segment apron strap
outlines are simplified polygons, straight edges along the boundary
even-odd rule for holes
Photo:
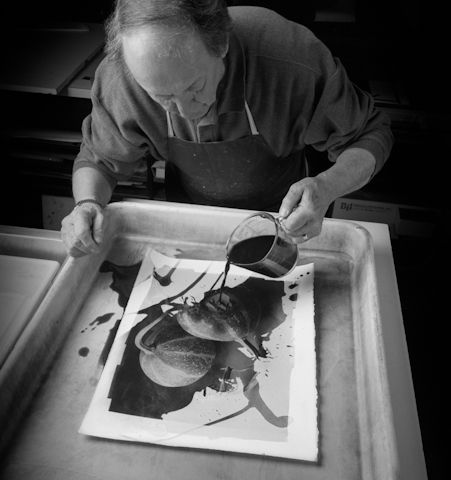
[[[166,110],[167,125],[168,133],[168,137],[170,138],[175,137],[172,122],[170,116],[169,111]]]
[[[252,135],[259,135],[259,133],[253,118],[252,114],[246,101],[245,102],[245,109]],[[167,127],[168,133],[168,137],[171,138],[175,137],[172,121],[170,116],[169,111],[166,110]]]
[[[247,102],[246,100],[245,102],[245,108],[252,135],[259,135],[259,133],[255,123]]]

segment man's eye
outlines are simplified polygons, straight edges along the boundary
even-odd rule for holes
[[[199,82],[190,87],[190,89],[189,89],[191,92],[198,93],[202,91],[205,85],[205,82]]]

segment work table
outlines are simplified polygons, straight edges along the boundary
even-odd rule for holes
[[[45,376],[26,413],[21,418],[10,446],[6,451],[0,469],[7,479],[33,479],[41,475],[49,479],[71,478],[75,479],[176,478],[269,478],[297,478],[297,474],[310,471],[313,478],[325,478],[316,467],[293,461],[191,449],[181,449],[130,442],[121,442],[87,437],[77,432],[91,399],[107,353],[123,311],[116,292],[110,288],[111,277],[107,270],[100,274],[93,266],[91,290],[69,324],[65,326],[67,330]],[[397,478],[409,480],[423,480],[427,478],[405,336],[388,229],[386,225],[366,222],[349,222],[368,231],[374,248],[374,261],[379,305],[383,360],[387,368],[387,394],[389,399],[394,437],[397,453]],[[136,243],[137,247],[132,251],[122,248],[120,238],[111,248],[107,258],[114,263],[133,267],[143,255],[143,235],[133,231],[122,241]],[[201,206],[196,215],[225,215],[225,218],[241,218],[242,212]],[[7,232],[1,231],[3,244],[6,235],[43,235],[39,230],[6,228]],[[58,232],[44,232],[44,236],[61,247]],[[163,203],[149,201],[150,208],[165,209]],[[348,225],[347,221],[330,221],[333,228],[342,223]],[[135,209],[147,209],[146,205],[136,204]],[[319,463],[328,463],[327,452]],[[369,478],[382,478],[367,473]],[[342,465],[342,475],[348,467]],[[62,268],[67,268],[67,258]],[[327,414],[323,421],[327,426]]]

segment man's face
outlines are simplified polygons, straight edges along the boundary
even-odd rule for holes
[[[224,73],[224,67],[223,58],[214,56],[208,51],[196,33],[190,32],[180,33],[160,27],[151,26],[139,29],[132,32],[123,37],[123,53],[126,64],[132,75],[137,82],[149,95],[153,99],[168,111],[177,113],[183,117],[192,120],[199,120],[206,114],[215,101],[217,87]]]

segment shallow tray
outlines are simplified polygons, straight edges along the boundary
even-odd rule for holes
[[[224,246],[230,231],[250,212],[241,210],[152,202],[140,203],[124,202],[109,206],[109,240],[99,254],[83,259],[67,259],[50,289],[58,295],[49,301],[51,315],[45,321],[37,319],[40,342],[47,346],[47,356],[30,338],[34,338],[31,331],[23,341],[27,351],[44,359],[55,358],[46,379],[31,405],[29,415],[18,424],[15,442],[6,455],[0,471],[8,479],[48,478],[97,479],[149,478],[156,479],[240,478],[255,479],[293,478],[351,480],[388,480],[398,478],[398,462],[382,341],[374,262],[374,252],[368,232],[356,223],[326,219],[320,236],[303,244],[300,250],[300,263],[315,262],[315,323],[317,332],[320,450],[319,463],[311,463],[218,452],[129,443],[87,437],[77,433],[92,396],[126,301],[126,293],[118,287],[118,280],[132,277],[149,246],[178,249],[185,258],[224,259]],[[36,379],[42,375],[42,368],[34,363],[28,370]],[[114,265],[128,265],[130,268],[118,269]]]
[[[0,369],[29,320],[41,302],[60,266],[58,261],[0,254]]]

